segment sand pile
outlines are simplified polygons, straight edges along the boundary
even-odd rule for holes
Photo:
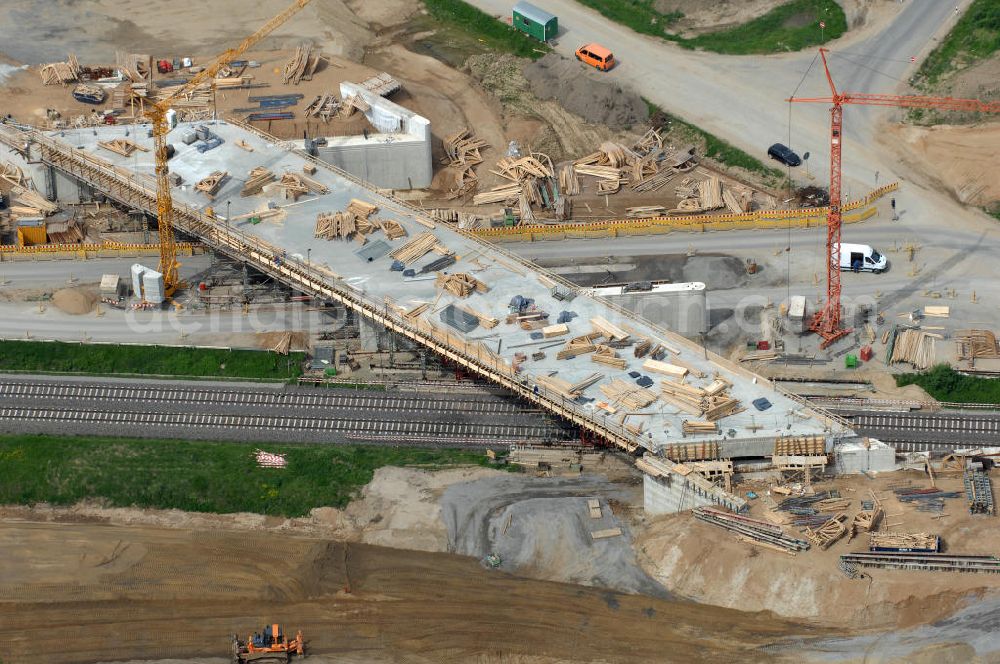
[[[581,117],[588,122],[604,124],[613,129],[624,129],[646,121],[648,117],[648,107],[637,93],[627,90],[595,71],[588,71],[585,65],[552,53],[526,66],[523,72],[530,85],[532,93],[542,100],[556,99],[567,110]]]
[[[99,298],[96,292],[88,289],[76,288],[66,288],[56,291],[53,295],[52,300],[52,304],[65,313],[76,315],[80,315],[90,313],[94,308]]]

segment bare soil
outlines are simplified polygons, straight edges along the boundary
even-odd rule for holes
[[[86,314],[92,312],[99,298],[97,292],[92,289],[76,288],[64,288],[54,292],[52,298],[52,304],[65,313],[76,315]]]
[[[1000,182],[995,176],[996,155],[1000,152],[1000,124],[993,123],[969,126],[941,125],[926,127],[907,125],[896,125],[889,128],[890,133],[897,138],[896,145],[906,161],[914,163],[930,177],[938,181],[956,200],[969,205],[984,207],[1000,201]]]
[[[5,562],[0,575],[1,652],[10,664],[42,661],[54,664],[111,660],[212,657],[227,654],[229,633],[249,631],[273,620],[304,631],[311,651],[325,656],[420,662],[519,661],[662,661],[664,651],[689,662],[768,658],[755,648],[777,640],[794,629],[788,623],[752,614],[562,584],[524,579],[485,569],[473,559],[447,554],[421,553],[278,534],[51,523],[7,522],[0,525],[0,546]]]
[[[769,610],[779,615],[853,628],[891,626],[903,627],[940,620],[979,593],[1000,591],[1000,580],[991,575],[864,570],[870,578],[850,580],[836,567],[841,553],[868,550],[867,532],[850,541],[845,537],[825,551],[817,548],[792,556],[743,543],[719,528],[697,521],[688,513],[651,518],[637,537],[640,560],[648,573],[679,595],[703,603],[749,610]],[[929,486],[923,473],[884,473],[873,481],[861,476],[843,477],[814,486],[818,491],[834,487],[852,501],[851,518],[871,488],[885,499],[886,520],[894,532],[924,532],[940,535],[950,553],[962,554],[990,554],[1000,546],[1000,536],[980,517],[968,515],[964,499],[949,500],[941,519],[897,500],[886,484],[908,479],[916,486]],[[751,517],[773,520],[773,515],[760,500],[752,501]],[[947,491],[962,490],[960,477],[938,477],[938,486]]]
[[[566,109],[590,123],[603,124],[612,129],[629,130],[632,126],[645,122],[648,118],[648,109],[638,93],[623,89],[619,84],[601,77],[599,73],[588,71],[585,65],[554,53],[550,53],[524,67],[523,73],[530,85],[531,92],[541,100],[555,99]]]

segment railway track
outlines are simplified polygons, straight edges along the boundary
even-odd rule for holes
[[[902,451],[921,451],[985,445],[1000,445],[1000,414],[939,412],[926,413],[916,412],[880,412],[837,409],[837,413],[851,422],[851,426],[860,434],[873,437],[892,444]]]
[[[303,410],[341,409],[366,411],[409,412],[471,413],[485,415],[510,415],[541,412],[538,408],[500,398],[485,399],[469,397],[399,394],[363,390],[353,391],[341,389],[249,390],[224,390],[193,387],[160,387],[143,384],[60,384],[52,382],[14,382],[0,384],[0,403],[12,400],[94,401],[120,405],[149,403],[182,405],[243,406],[258,408],[277,408]]]
[[[451,445],[457,440],[468,441],[478,446],[493,444],[501,440],[552,439],[554,428],[546,425],[500,424],[477,422],[440,422],[421,420],[399,420],[267,415],[234,415],[218,413],[180,412],[101,411],[66,408],[0,407],[0,423],[53,423],[75,427],[99,425],[104,428],[131,427],[170,429],[222,429],[230,432],[243,430],[261,432],[312,434],[327,434],[331,439],[378,440],[397,443],[404,437]]]

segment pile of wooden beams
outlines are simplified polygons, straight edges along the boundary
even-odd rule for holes
[[[285,64],[282,74],[282,79],[285,84],[291,84],[296,85],[302,80],[311,80],[313,74],[318,66],[320,61],[324,56],[320,53],[313,54],[311,45],[305,45],[297,48],[295,53],[289,61]]]
[[[528,156],[518,158],[504,157],[497,162],[495,170],[490,171],[495,174],[514,182],[521,182],[530,177],[543,178],[552,178],[554,174],[550,159],[546,156],[539,153],[534,153]],[[543,159],[549,164],[543,163]]]
[[[14,186],[21,186],[26,184],[26,178],[21,168],[13,162],[0,162],[0,178]]]
[[[125,157],[130,157],[135,151],[149,152],[149,149],[142,146],[129,139],[124,139],[120,138],[107,141],[99,141],[98,146]]]
[[[152,67],[151,68],[152,59],[149,54],[135,54],[122,51],[116,51],[116,62],[118,70],[131,82],[138,83],[149,81],[151,77]]]
[[[276,177],[274,173],[265,167],[259,166],[251,170],[248,178],[241,191],[241,197],[246,197],[258,194],[262,191],[264,186],[276,181]]]
[[[476,137],[475,133],[467,128],[463,129],[442,139],[445,156],[441,161],[454,165],[478,164],[482,162],[481,149],[488,147],[488,143],[483,139]]]
[[[423,232],[406,243],[389,253],[390,257],[401,262],[406,265],[408,265],[418,260],[433,249],[438,242],[436,237],[433,233],[427,232]]]
[[[295,173],[285,173],[281,178],[277,185],[285,190],[285,197],[296,201],[301,196],[308,193],[319,194],[324,194],[329,193],[329,188],[317,181],[303,174]]]
[[[557,360],[571,359],[579,355],[591,353],[596,350],[596,346],[593,342],[602,335],[598,332],[593,332],[586,335],[578,336],[567,341],[565,346],[561,350],[557,352]]]
[[[335,94],[329,93],[318,95],[304,108],[303,113],[304,117],[317,117],[325,122],[329,122],[332,117],[337,114],[340,109],[341,104],[340,100]]]
[[[803,533],[809,540],[821,548],[826,549],[847,533],[848,529],[846,525],[847,518],[846,514],[841,513],[833,517],[817,528],[804,527]]]
[[[903,328],[895,328],[893,336],[889,355],[890,363],[905,362],[912,364],[916,369],[926,369],[933,365],[936,357],[935,340],[943,337],[941,335],[917,329]]]
[[[228,177],[228,171],[215,171],[201,180],[195,186],[196,190],[206,194],[213,199],[215,195],[219,190],[223,183]]]
[[[581,190],[578,176],[572,164],[568,164],[559,169],[559,184],[561,193],[565,196],[572,196],[579,195]]]
[[[271,348],[272,351],[281,355],[288,355],[291,345],[292,332],[285,332],[279,339],[275,346]]]
[[[970,329],[956,331],[953,336],[956,343],[959,359],[965,360],[986,359],[1000,359],[1000,346],[994,333],[988,330]]]
[[[726,187],[722,193],[724,203],[731,213],[736,214],[742,214],[750,212],[752,204],[753,194],[752,190],[744,187],[738,188]]]
[[[330,239],[349,239],[353,238],[361,244],[365,244],[368,235],[384,227],[385,222],[377,222],[368,218],[378,210],[378,206],[355,199],[351,199],[346,209],[342,212],[328,213],[320,213],[317,217],[314,233],[315,237]],[[391,222],[401,230],[406,231],[396,222]],[[392,228],[394,236],[398,237],[396,229]]]
[[[720,208],[724,205],[721,180],[716,176],[713,175],[699,184],[698,188],[699,192],[700,204],[702,210],[712,210]]]
[[[718,425],[714,422],[694,420],[684,420],[682,423],[682,433],[685,435],[713,435],[718,433]]]
[[[359,86],[377,95],[384,97],[388,97],[402,88],[401,83],[385,71],[359,83]]]
[[[611,402],[615,406],[622,407],[628,410],[633,411],[646,407],[656,401],[658,397],[654,391],[640,387],[621,379],[613,379],[610,383],[602,385],[598,388]]]
[[[574,399],[590,386],[598,382],[604,378],[603,374],[599,373],[593,373],[574,383],[565,380],[554,376],[537,376],[535,380],[539,384],[558,393],[563,396],[569,399]]]
[[[621,328],[611,323],[602,317],[592,317],[590,322],[595,331],[599,332],[610,341],[622,341],[629,338],[629,333]]]
[[[719,377],[703,388],[680,382],[678,377],[678,381],[672,380],[661,380],[661,397],[664,401],[673,405],[688,414],[703,417],[706,421],[713,422],[741,410],[740,400],[734,398],[727,393],[732,384]],[[686,373],[688,369],[674,365],[668,365],[676,373],[680,369]],[[656,361],[647,360],[647,364]],[[666,365],[662,362],[657,364]]]
[[[53,214],[59,209],[56,204],[47,200],[42,196],[36,192],[20,186],[16,186],[11,188],[11,197],[14,202],[9,208],[12,213],[21,216],[47,216]]]
[[[617,352],[608,345],[597,344],[594,352],[591,356],[591,361],[618,369],[624,369],[627,365],[626,360],[619,357]]]
[[[391,241],[397,239],[407,236],[407,231],[399,222],[389,219],[384,219],[379,222],[380,226],[387,239]]]
[[[467,273],[456,273],[454,274],[438,274],[435,281],[436,287],[443,289],[459,297],[466,297],[475,292],[483,293],[488,292],[488,288],[486,284]]]
[[[56,85],[77,81],[82,70],[75,55],[70,53],[66,62],[59,62],[42,65],[39,70],[40,75],[44,85]]]
[[[939,536],[924,533],[871,532],[869,547],[871,551],[892,549],[902,551],[938,552],[940,540]]]

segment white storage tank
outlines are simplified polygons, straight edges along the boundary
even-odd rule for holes
[[[143,285],[143,297],[144,301],[154,304],[162,303],[165,299],[163,275],[155,271],[147,269],[142,275]]]
[[[132,288],[134,296],[141,298],[142,296],[142,274],[148,269],[139,264],[133,264],[130,269]]]

